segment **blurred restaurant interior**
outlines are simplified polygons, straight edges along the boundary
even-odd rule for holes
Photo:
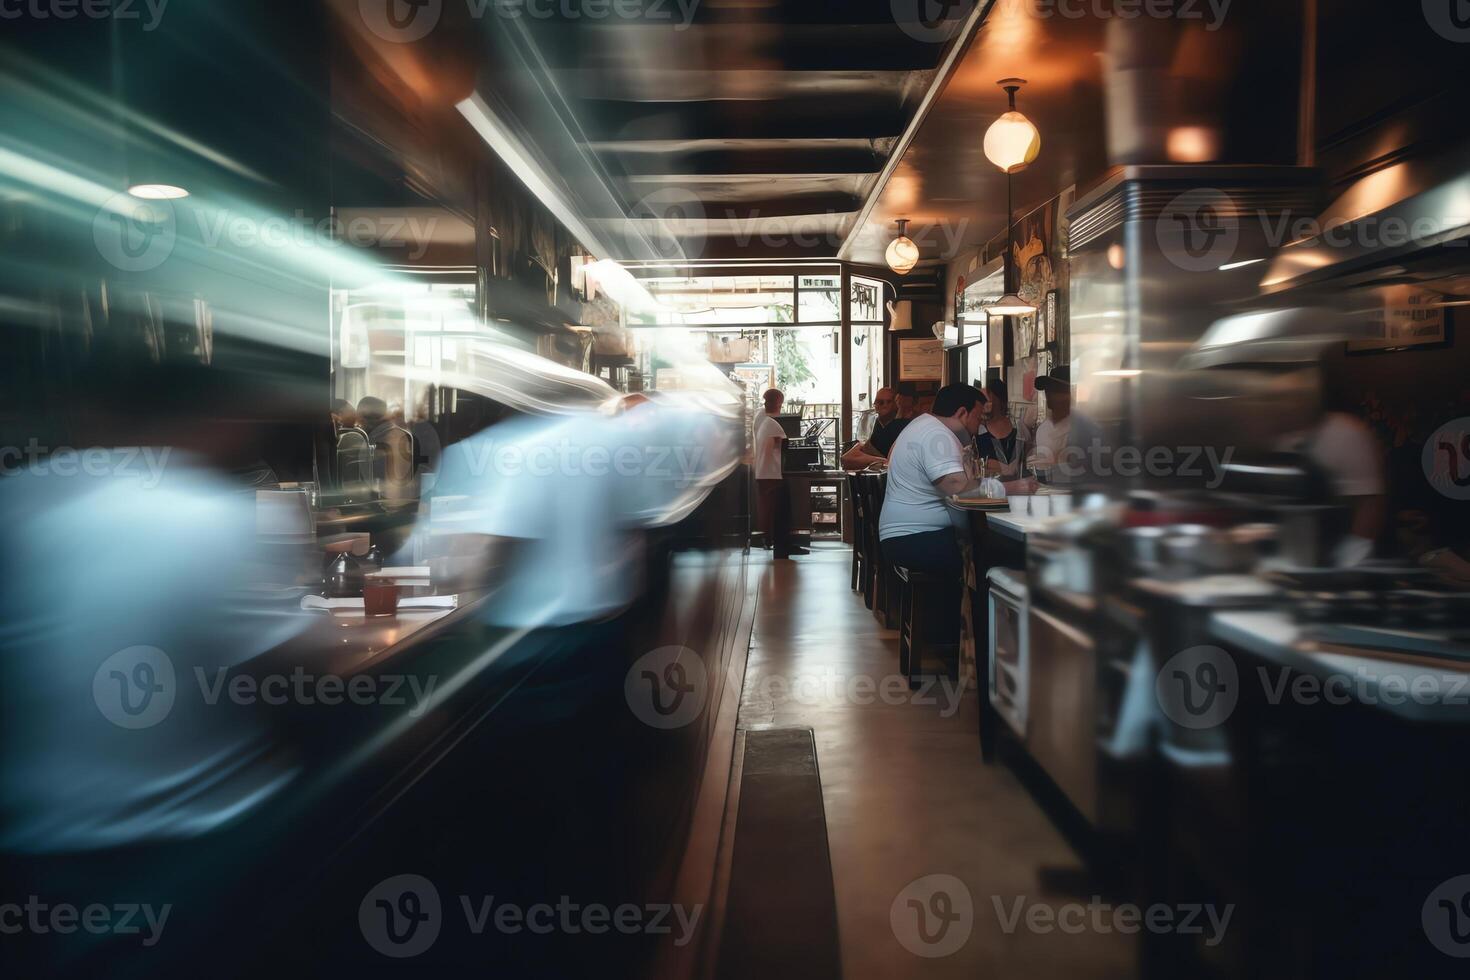
[[[1470,930],[1470,337],[1470,127],[1453,102],[1470,77],[1470,5],[1448,0],[0,0],[0,972],[18,977],[459,976],[716,980],[931,977],[1274,980],[1464,976]]]

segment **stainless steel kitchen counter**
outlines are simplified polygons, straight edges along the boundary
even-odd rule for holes
[[[1325,700],[1348,698],[1412,721],[1470,723],[1470,662],[1392,653],[1381,654],[1317,645],[1287,613],[1273,611],[1216,612],[1209,622],[1212,637],[1272,662],[1315,677],[1322,683],[1313,696]],[[1242,676],[1241,683],[1277,682],[1277,679]],[[1281,697],[1293,698],[1291,686],[1285,687]]]

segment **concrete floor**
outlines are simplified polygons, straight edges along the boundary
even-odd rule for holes
[[[740,729],[796,725],[814,729],[827,818],[845,978],[902,978],[1125,978],[1135,975],[1133,938],[1101,927],[1076,928],[1079,914],[1063,907],[1089,904],[1088,887],[1062,893],[1044,891],[1043,880],[1081,876],[1080,860],[1008,767],[983,765],[978,746],[976,692],[957,695],[948,686],[912,693],[897,675],[897,633],[883,630],[857,594],[849,591],[850,550],[821,544],[810,555],[783,562],[765,561],[739,719]],[[1045,923],[1046,908],[1067,916],[1068,931]]]

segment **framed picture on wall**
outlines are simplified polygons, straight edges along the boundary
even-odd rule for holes
[[[1016,328],[1016,346],[1015,357],[1020,358],[1028,357],[1034,352],[1036,345],[1036,314],[1028,314],[1015,318]]]
[[[1005,317],[989,317],[987,327],[987,366],[993,368],[1000,368],[1005,366]]]
[[[899,339],[899,362],[898,381],[938,381],[942,379],[944,351],[943,342],[937,339]]]
[[[1044,336],[1042,343],[1049,348],[1057,342],[1059,329],[1057,321],[1058,313],[1058,295],[1056,290],[1051,290],[1046,295],[1041,312],[1044,325]]]
[[[1037,423],[1044,417],[1045,401],[1045,393],[1035,389],[1034,379],[1028,403],[1028,422]],[[1053,365],[1053,354],[1049,351],[1041,351],[1036,356],[1035,377],[1040,377],[1049,373]]]

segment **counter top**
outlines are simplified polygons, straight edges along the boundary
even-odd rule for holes
[[[1287,614],[1279,611],[1217,612],[1210,619],[1210,633],[1215,639],[1238,647],[1274,663],[1311,675],[1324,683],[1314,692],[1317,698],[1329,704],[1344,697],[1384,710],[1407,720],[1470,723],[1470,662],[1388,652],[1378,653],[1319,644],[1305,635],[1302,627]],[[1241,681],[1277,684],[1280,678],[1245,678]],[[1289,687],[1282,694],[1283,698],[1293,697]]]
[[[1261,605],[1279,593],[1280,589],[1263,579],[1252,575],[1236,574],[1217,574],[1184,579],[1168,580],[1146,577],[1131,580],[1130,585],[1144,594],[1192,606]]]
[[[845,480],[850,475],[849,471],[839,470],[822,470],[818,471],[804,470],[788,471],[783,473],[783,477],[788,480],[796,478],[829,481]]]
[[[1028,534],[1043,527],[1050,517],[1036,517],[1005,512],[995,512],[986,515],[988,525],[997,532],[1013,539],[1024,542]]]

